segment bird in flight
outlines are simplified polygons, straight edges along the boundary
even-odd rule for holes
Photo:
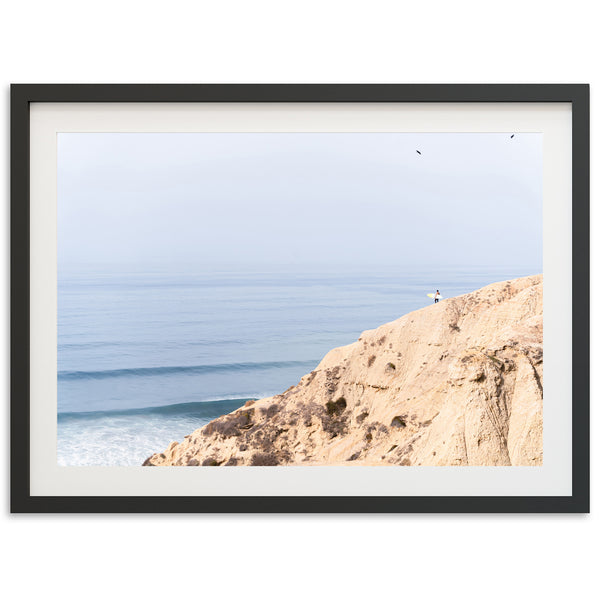
[[[421,152],[418,150],[415,151],[420,155],[421,155]]]

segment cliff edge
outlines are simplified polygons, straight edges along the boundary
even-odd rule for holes
[[[215,420],[187,436],[182,443],[172,442],[164,452],[151,455],[144,466],[319,465],[481,465],[541,465],[543,457],[542,432],[543,367],[543,276],[537,275],[489,285],[472,293],[441,301],[362,334],[355,343],[329,351],[316,369],[280,395],[256,401]]]

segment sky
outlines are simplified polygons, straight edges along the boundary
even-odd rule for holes
[[[542,272],[542,134],[464,133],[62,133],[58,134],[58,258],[60,267],[176,269],[307,267],[332,268],[471,266],[516,266]]]

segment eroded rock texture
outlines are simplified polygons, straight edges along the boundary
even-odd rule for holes
[[[491,285],[463,296],[444,300],[362,334],[356,343],[329,351],[318,367],[282,394],[249,403],[193,432],[181,443],[174,442],[162,453],[151,455],[144,464],[149,466],[318,465],[538,465],[542,465],[543,331],[543,278],[537,275]]]

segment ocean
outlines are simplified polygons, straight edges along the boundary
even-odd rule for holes
[[[426,294],[439,289],[445,298],[463,294],[497,281],[534,274],[536,269],[513,268],[429,269],[377,268],[360,272],[341,269],[315,272],[297,269],[266,272],[206,271],[173,272],[105,270],[58,271],[58,405],[57,460],[61,466],[134,466],[213,419],[237,408],[248,400],[279,394],[315,368],[329,349],[354,342],[364,330],[371,329],[431,303]]]

